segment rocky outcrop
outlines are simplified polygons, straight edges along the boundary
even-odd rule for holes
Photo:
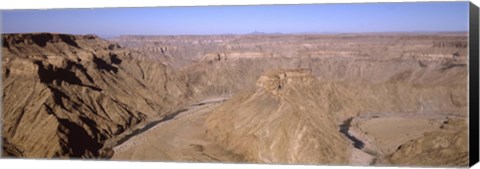
[[[7,156],[23,156],[31,158],[73,157],[90,158],[108,158],[111,153],[108,149],[109,145],[103,144],[108,140],[128,131],[133,127],[151,119],[166,117],[173,106],[181,104],[186,99],[178,100],[166,96],[173,95],[177,96],[185,94],[185,84],[178,80],[174,80],[177,76],[165,66],[160,63],[147,60],[135,53],[124,49],[118,45],[101,39],[93,35],[75,35],[40,33],[36,34],[10,34],[2,35],[4,45],[2,49],[2,82],[3,92],[2,135],[5,139],[4,149],[14,153],[6,153]]]
[[[338,132],[333,114],[326,109],[328,105],[324,94],[312,91],[318,83],[312,75],[304,70],[293,70],[291,71],[275,71],[262,76],[257,83],[258,87],[256,91],[238,95],[229,100],[207,117],[206,123],[210,136],[232,151],[245,157],[249,162],[270,163],[324,164],[347,164],[349,142]]]

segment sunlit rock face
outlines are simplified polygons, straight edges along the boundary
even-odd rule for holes
[[[3,111],[2,136],[12,148],[5,151],[18,150],[7,155],[22,156],[35,158],[68,157],[81,157],[88,158],[107,157],[108,153],[103,151],[104,141],[117,135],[151,117],[158,116],[163,116],[168,112],[169,106],[181,103],[181,101],[165,97],[169,94],[176,96],[186,93],[184,86],[180,85],[174,80],[170,83],[170,77],[164,77],[171,73],[163,64],[150,62],[127,50],[114,43],[103,40],[93,35],[75,35],[40,33],[36,34],[8,34],[2,35],[3,41],[2,55]]]

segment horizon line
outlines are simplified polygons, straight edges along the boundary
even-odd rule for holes
[[[80,35],[95,35],[101,37],[109,37],[134,36],[227,36],[250,35],[337,35],[360,34],[451,34],[457,33],[461,34],[466,33],[468,34],[469,30],[460,30],[458,31],[387,31],[351,32],[331,32],[327,31],[323,32],[301,32],[293,33],[271,32],[267,32],[255,31],[248,33],[223,33],[201,34],[128,34],[110,35],[106,34],[88,33],[75,33],[53,32],[1,32],[0,34],[40,34],[44,33],[53,34],[57,34]]]

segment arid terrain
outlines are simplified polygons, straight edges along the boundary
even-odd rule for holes
[[[418,34],[397,33],[345,34],[306,34],[290,35],[276,34],[181,36],[123,36],[106,40],[94,35],[76,35],[43,33],[2,34],[2,82],[3,98],[2,121],[2,156],[29,158],[72,158],[151,161],[305,164],[329,165],[430,166],[468,166],[467,92],[468,66],[468,33],[440,33]]]

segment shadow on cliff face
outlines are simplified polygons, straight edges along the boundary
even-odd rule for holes
[[[112,72],[116,73],[118,72],[118,68],[113,66],[102,59],[95,56],[94,55],[93,61],[95,64],[97,69],[108,71],[114,71]],[[119,60],[116,60],[118,62],[122,60],[119,59],[117,58]],[[114,57],[115,60],[115,58],[117,57]]]
[[[4,36],[2,39],[2,42],[1,42],[3,46],[4,47],[8,49],[10,48],[10,47],[9,43],[8,43],[6,38]]]
[[[113,64],[117,64],[117,65],[122,63],[122,60],[119,58],[118,57],[116,54],[110,53],[109,52],[110,59],[112,63]]]
[[[40,61],[35,61],[37,62],[33,62],[38,66],[38,74],[42,83],[46,83],[50,84],[54,82],[55,81],[57,86],[58,85],[59,85],[64,81],[71,84],[82,85],[82,81],[75,75],[75,73],[65,68],[55,68],[54,69],[52,65],[45,65]]]
[[[41,47],[45,47],[48,41],[51,41],[53,39],[53,35],[51,34],[35,34],[37,35],[32,35],[32,37],[31,38],[34,43]]]
[[[50,86],[48,86],[48,87],[52,93],[54,102],[55,102],[55,104],[59,105],[61,108],[66,109],[65,104],[63,102],[63,98],[67,100],[71,99],[70,98],[68,95],[60,90]]]
[[[77,48],[80,48],[78,44],[75,41],[74,37],[69,35],[59,35],[61,40],[71,46],[73,46]]]
[[[44,83],[49,84],[53,84],[54,81],[56,85],[61,85],[62,82],[66,82],[70,84],[82,86],[87,87],[93,90],[97,91],[101,91],[103,89],[93,86],[84,84],[71,69],[75,66],[76,67],[86,76],[89,81],[93,83],[93,79],[86,73],[87,70],[82,65],[78,65],[73,62],[69,61],[68,60],[66,68],[55,68],[51,65],[45,65],[40,61],[36,61],[34,62],[38,67],[38,74],[41,82]]]
[[[64,134],[66,136],[65,141],[60,142],[64,151],[63,153],[71,157],[81,158],[82,157],[99,157],[99,151],[103,145],[97,142],[96,139],[91,137],[87,132],[87,131],[77,124],[65,119],[58,119],[58,120],[60,124],[58,129],[60,133]]]
[[[47,33],[41,33],[39,34],[35,34],[31,35],[31,38],[34,43],[41,47],[45,47],[49,41],[50,42],[53,41],[55,37],[51,34]],[[62,41],[71,46],[78,48],[80,48],[78,44],[75,41],[74,37],[70,35],[65,35],[61,34],[59,35],[55,35],[59,37],[61,41]]]
[[[99,142],[106,139],[104,135],[94,134],[100,132],[95,127],[97,124],[93,121],[87,118],[79,117],[86,127],[86,129],[78,124],[72,122],[67,119],[57,118],[60,124],[58,128],[60,134],[63,141],[61,141],[62,151],[56,155],[60,157],[66,156],[78,158],[87,157],[94,158],[100,156],[100,150],[103,145]],[[86,73],[86,69],[83,66],[71,61],[67,61],[67,65],[63,68],[55,68],[53,65],[45,64],[41,61],[34,62],[38,67],[38,72],[37,72],[41,82],[46,84],[52,93],[53,101],[63,109],[68,110],[64,102],[71,99],[66,93],[56,86],[60,86],[63,82],[74,85],[77,85],[89,88],[96,91],[100,91],[103,89],[93,86],[84,84],[80,78],[75,74],[74,69],[79,70],[87,77],[88,81],[93,82],[93,79]],[[74,108],[81,106],[74,102],[72,106]],[[88,134],[87,129],[92,130],[93,136]],[[54,114],[50,107],[49,113]]]

